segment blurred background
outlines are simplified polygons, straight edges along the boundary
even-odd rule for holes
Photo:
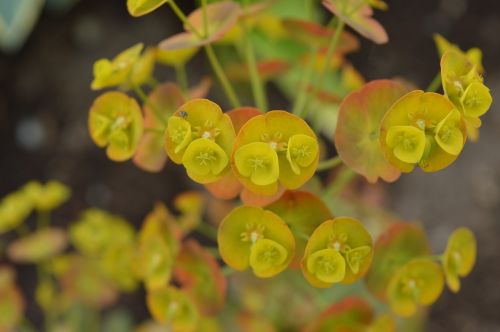
[[[155,201],[170,202],[175,194],[187,188],[188,183],[182,169],[169,163],[162,173],[150,174],[140,170],[130,162],[116,163],[107,159],[104,152],[92,143],[87,132],[87,112],[93,100],[98,94],[90,90],[93,63],[97,58],[110,57],[139,41],[152,46],[180,29],[180,24],[167,7],[139,19],[129,17],[124,1],[83,0],[77,1],[50,0],[43,9],[40,1],[28,0],[32,7],[33,30],[28,26],[16,27],[27,33],[25,43],[2,39],[4,49],[0,57],[0,197],[15,190],[30,179],[59,179],[74,189],[71,201],[55,214],[55,224],[64,224],[76,219],[80,210],[90,206],[96,206],[124,216],[138,226]],[[500,163],[500,111],[494,101],[492,110],[485,116],[479,142],[467,144],[461,157],[450,167],[438,173],[424,174],[418,171],[402,177],[397,183],[384,186],[388,192],[389,205],[403,220],[419,220],[424,223],[435,251],[442,251],[449,233],[458,226],[467,225],[478,237],[478,262],[472,274],[464,280],[462,290],[457,295],[447,291],[432,309],[428,331],[500,331],[500,289],[497,284],[500,279]],[[384,25],[390,36],[390,43],[380,47],[362,39],[362,51],[349,58],[368,80],[400,76],[423,88],[429,84],[439,69],[439,60],[431,35],[437,31],[464,49],[476,46],[483,50],[486,82],[491,89],[495,100],[500,96],[500,2],[496,0],[441,0],[388,1],[390,11],[377,13],[376,18]],[[123,305],[133,308],[135,321],[147,317],[143,293],[123,297]],[[34,268],[17,265],[18,279],[28,299],[34,286]],[[198,55],[188,70],[192,82],[209,69],[202,55]],[[31,319],[40,319],[40,312],[32,305],[28,305],[28,314]],[[193,8],[194,2],[185,0],[180,4],[187,13]],[[273,104],[282,107],[287,103],[276,93]],[[159,76],[165,79],[173,78],[173,73],[165,69]]]

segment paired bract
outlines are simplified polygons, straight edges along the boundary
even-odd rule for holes
[[[351,284],[360,278],[368,271],[373,255],[372,240],[362,223],[355,219],[347,217],[338,217],[324,222],[312,233],[307,243],[302,263],[302,270],[306,279],[315,287],[326,288],[335,283]]]
[[[290,263],[294,257],[295,249],[295,241],[292,233],[284,221],[278,216],[272,212],[256,207],[246,206],[242,206],[235,209],[225,217],[219,226],[217,240],[222,258],[226,264],[237,270],[245,270],[250,266],[256,276],[264,278],[271,277],[283,271]]]
[[[415,90],[401,97],[387,112],[382,120],[380,132],[380,143],[388,161],[403,172],[411,172],[416,165],[426,172],[434,172],[449,166],[459,155],[465,143],[467,135],[465,125],[459,112],[447,98],[436,93],[426,92]]]

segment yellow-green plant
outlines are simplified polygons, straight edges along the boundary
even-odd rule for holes
[[[369,205],[364,190],[383,190],[365,183],[394,182],[417,167],[426,172],[437,172],[457,161],[468,139],[477,140],[481,119],[493,102],[483,76],[482,53],[478,48],[465,52],[439,35],[434,35],[441,61],[440,73],[425,92],[404,80],[377,79],[367,83],[348,56],[361,47],[356,33],[379,45],[389,42],[389,34],[373,17],[373,9],[388,10],[387,4],[382,0],[265,1],[200,0],[192,13],[184,13],[175,0],[128,0],[125,7],[134,18],[168,6],[181,22],[183,30],[149,47],[139,42],[110,59],[98,59],[93,66],[92,90],[108,89],[95,98],[87,117],[90,137],[114,162],[130,161],[147,172],[161,172],[168,160],[183,166],[187,179],[196,183],[185,192],[180,181],[160,184],[180,193],[170,202],[156,202],[141,223],[118,216],[119,212],[87,207],[67,228],[51,220],[52,212],[69,199],[70,190],[60,182],[30,182],[0,200],[0,234],[15,232],[19,235],[0,239],[0,332],[22,327],[23,299],[12,268],[3,266],[3,255],[14,264],[36,264],[37,278],[35,297],[44,314],[47,331],[100,331],[110,325],[96,323],[96,312],[109,316],[109,307],[116,304],[120,294],[144,291],[150,319],[123,331],[171,331],[175,332],[220,331],[399,331],[423,324],[426,309],[446,290],[459,291],[461,279],[470,273],[476,260],[476,236],[464,226],[451,233],[444,254],[432,255],[424,229],[416,222],[403,222],[380,206]],[[193,74],[192,61],[205,55],[213,77]],[[176,78],[168,81],[156,71],[158,64],[166,66]],[[269,86],[284,102],[269,98]],[[85,320],[96,325],[82,327]],[[345,32],[347,25],[356,32]]]

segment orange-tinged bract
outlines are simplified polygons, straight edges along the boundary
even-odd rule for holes
[[[389,162],[384,155],[379,141],[381,121],[388,109],[407,91],[402,85],[394,81],[384,80],[377,80],[368,83],[359,90],[352,93],[345,98],[340,107],[335,135],[335,146],[340,157],[347,166],[366,177],[368,181],[373,183],[377,181],[379,177],[388,182],[396,181],[401,172]]]
[[[453,104],[444,96],[430,92],[426,93],[420,90],[415,90],[401,97],[386,113],[381,123],[380,142],[385,155],[389,162],[403,172],[411,172],[416,165],[427,172],[434,172],[449,166],[459,155],[465,143],[467,135],[464,122]]]
[[[397,269],[413,259],[419,257],[427,256],[430,252],[428,241],[424,232],[420,225],[413,223],[400,222],[391,225],[378,237],[375,244],[373,261],[372,266],[365,278],[368,289],[381,301],[387,300],[387,287],[391,278]]]
[[[148,96],[148,102],[143,105],[144,113],[144,132],[138,145],[137,150],[134,156],[133,161],[137,166],[144,170],[151,172],[159,172],[163,167],[167,160],[164,145],[164,138],[165,122],[184,102],[184,98],[181,91],[178,86],[172,83],[165,83],[154,89]]]
[[[220,179],[230,170],[229,163],[229,157],[233,147],[235,136],[234,128],[228,115],[224,114],[218,105],[206,99],[194,99],[184,104],[169,118],[165,137],[167,154],[175,163],[184,165],[189,176],[195,181],[201,183],[211,183]]]
[[[198,310],[190,298],[182,291],[172,286],[165,286],[149,291],[147,295],[147,305],[150,312],[154,319],[159,322],[177,332],[195,332],[200,318]]]
[[[429,258],[418,258],[409,262],[397,270],[391,279],[387,291],[388,300],[392,310],[397,314],[404,317],[413,315],[417,310],[418,306],[428,306],[435,302],[442,292],[444,285],[444,280],[443,273],[440,266]]]
[[[208,314],[213,314],[219,312],[222,308],[225,302],[227,283],[215,258],[197,242],[193,240],[190,240],[185,243],[176,260],[174,271],[174,277],[181,286],[182,290],[188,294],[198,306],[201,312]]]
[[[343,21],[363,36],[378,44],[383,44],[388,42],[388,37],[384,28],[376,20],[372,18],[373,11],[369,4],[365,4],[357,0],[347,0],[343,1],[339,0],[323,0],[322,2],[324,6],[341,20]]]
[[[337,282],[349,284],[354,282],[363,276],[367,271],[371,263],[373,253],[371,237],[364,227],[358,220],[347,217],[339,217],[332,220],[328,220],[322,223],[312,234],[307,243],[302,263],[302,270],[307,280],[315,287],[326,288]]]
[[[206,14],[207,32],[204,28],[204,11],[200,8],[191,13],[187,18],[189,25],[185,24],[184,28],[186,32],[179,33],[162,41],[158,46],[160,50],[178,51],[183,50],[189,50],[213,43],[219,40],[237,23],[238,19],[242,13],[241,6],[237,3],[230,1],[222,1],[220,2],[208,4],[206,8]],[[194,28],[194,31],[190,28]]]
[[[35,263],[45,261],[56,255],[64,250],[68,242],[67,235],[62,229],[54,228],[45,228],[37,231],[25,237],[19,239],[11,243],[8,248],[7,253],[10,259],[15,262],[26,263]]]
[[[265,207],[267,209],[275,213],[279,216],[295,231],[299,232],[302,236],[296,235],[296,255],[293,262],[294,265],[299,266],[301,260],[308,240],[303,236],[310,236],[317,227],[323,222],[334,217],[328,208],[320,198],[311,193],[303,191],[285,191],[281,197],[276,201]]]
[[[464,277],[468,275],[474,266],[476,258],[476,240],[474,235],[469,229],[462,227],[453,232],[449,237],[445,253],[443,255],[443,267],[447,285],[454,292],[458,292],[460,288],[460,277]]]
[[[242,206],[235,209],[225,217],[219,227],[217,240],[222,258],[228,265],[237,270],[244,270],[249,267],[251,267],[255,275],[262,278],[272,277],[285,269],[290,263],[293,258],[295,251],[295,241],[291,231],[283,220],[278,216],[272,212],[256,207],[246,206]]]
[[[305,327],[301,332],[347,332],[364,332],[372,321],[374,315],[373,310],[367,302],[361,298],[355,297],[347,297],[325,309],[319,316]]]
[[[310,179],[315,172],[319,157],[319,145],[315,134],[303,119],[284,111],[272,111],[262,115],[253,117],[242,127],[237,136],[232,159],[233,170],[238,178],[246,188],[257,194],[266,195],[272,195],[278,192],[280,185],[288,189],[297,189]]]
[[[120,92],[107,92],[96,99],[90,110],[88,119],[90,135],[94,142],[100,147],[106,147],[106,151],[109,158],[115,161],[124,161],[131,158],[136,150],[143,132],[143,120],[140,108],[135,99],[129,97],[125,94]]]

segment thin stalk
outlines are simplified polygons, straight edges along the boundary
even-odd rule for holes
[[[183,93],[183,94],[187,96],[188,92],[189,85],[185,66],[186,65],[182,64],[175,66],[175,68],[176,78],[180,86]]]
[[[182,11],[177,5],[174,0],[172,0],[167,2],[176,15],[188,29],[192,32],[199,38],[203,38],[203,36],[189,21],[185,15]]]
[[[337,155],[337,156],[331,158],[320,162],[318,164],[316,171],[319,172],[331,169],[336,167],[342,163],[342,162],[341,158]]]
[[[233,88],[223,70],[211,45],[204,45],[204,48],[213,70],[215,73],[219,81],[223,88],[230,103],[233,108],[236,108],[242,106]]]
[[[268,106],[267,98],[265,90],[265,83],[260,76],[258,69],[255,52],[250,36],[250,30],[248,26],[243,19],[242,23],[244,34],[245,59],[249,72],[252,91],[256,106],[262,111],[266,113]],[[248,0],[244,1],[245,7],[248,3]]]
[[[155,116],[165,128],[166,126],[166,121],[159,110],[151,103],[145,93],[140,86],[133,84],[133,89],[136,94],[141,100],[142,102],[148,106]]]
[[[302,79],[300,83],[299,92],[294,102],[294,107],[293,105],[292,113],[297,115],[301,112],[305,105],[307,101],[307,90],[310,84],[312,78],[316,55],[317,57],[317,48],[311,48],[311,56],[306,66],[305,72],[303,74]]]
[[[197,225],[196,229],[199,233],[214,241],[217,241],[217,229],[209,224],[203,221],[202,221]]]
[[[203,33],[204,37],[208,36],[208,24],[207,5],[207,0],[202,0],[202,10],[203,28]]]
[[[254,50],[253,46],[249,37],[249,31],[247,25],[243,22],[244,33],[245,53],[245,57],[249,72],[252,91],[253,95],[256,105],[261,111],[266,112],[268,107],[264,84],[259,74],[256,59]]]
[[[164,134],[164,130],[156,128],[144,128],[144,132],[146,133],[147,132],[163,135]]]
[[[441,86],[441,75],[439,72],[434,78],[427,88],[426,91],[429,92],[436,92]]]
[[[23,237],[29,234],[30,232],[29,228],[28,227],[25,222],[22,222],[22,223],[18,225],[15,229],[15,230],[19,237]]]
[[[338,45],[343,31],[345,27],[345,23],[339,19],[336,26],[334,35],[330,41],[324,61],[318,78],[311,94],[307,96],[304,111],[302,115],[303,118],[306,118],[309,112],[310,108],[307,107],[307,103],[311,96],[316,96],[323,83],[326,74],[327,68],[330,63],[333,56]]]
[[[228,276],[234,273],[235,271],[234,269],[229,266],[226,265],[221,268],[221,270],[224,276]]]
[[[329,185],[324,191],[322,196],[327,199],[338,196],[342,190],[356,175],[350,168],[345,167]]]
[[[47,211],[40,211],[38,212],[37,221],[37,227],[38,229],[42,229],[47,228],[50,224],[50,213]]]

